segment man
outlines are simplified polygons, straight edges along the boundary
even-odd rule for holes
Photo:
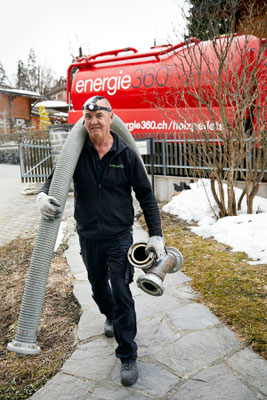
[[[138,372],[136,364],[137,352],[137,346],[134,340],[136,335],[136,317],[133,298],[129,286],[133,276],[130,266],[127,262],[127,252],[132,243],[132,227],[134,219],[131,191],[133,189],[144,213],[150,236],[147,246],[147,251],[154,250],[158,259],[165,254],[165,250],[158,207],[149,181],[141,161],[135,151],[121,138],[114,132],[110,130],[113,115],[110,103],[104,97],[96,96],[86,101],[83,108],[84,122],[88,134],[74,173],[75,219],[76,219],[82,257],[88,273],[88,278],[92,287],[93,297],[100,310],[106,317],[104,332],[107,337],[115,336],[117,342],[116,355],[121,361],[121,381],[124,386],[129,386],[135,383],[138,378]],[[52,219],[57,217],[57,210],[60,205],[56,199],[48,195],[49,188],[52,178],[52,174],[43,186],[37,198],[40,211],[45,218]]]

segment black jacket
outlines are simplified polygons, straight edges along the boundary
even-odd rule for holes
[[[144,213],[150,236],[155,235],[162,235],[161,225],[159,211],[150,183],[141,161],[136,153],[131,147],[126,144],[124,140],[117,135],[117,149],[113,153],[109,162],[105,169],[100,184],[97,183],[97,178],[94,159],[86,140],[77,163],[74,175],[74,189],[75,207],[74,216],[77,222],[77,230],[80,235],[92,239],[96,239],[107,238],[131,229],[134,221],[134,213],[131,193],[132,187]],[[40,191],[48,193],[52,177],[52,173]]]

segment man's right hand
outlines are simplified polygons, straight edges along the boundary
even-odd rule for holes
[[[52,220],[58,217],[60,213],[59,209],[60,205],[59,201],[55,198],[51,196],[49,196],[45,193],[44,192],[40,192],[37,197],[36,200],[40,213],[42,217],[47,220]]]

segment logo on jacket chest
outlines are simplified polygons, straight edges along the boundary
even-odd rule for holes
[[[109,164],[109,167],[112,168],[121,168],[119,169],[124,168],[124,164]]]

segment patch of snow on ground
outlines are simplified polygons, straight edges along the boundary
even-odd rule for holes
[[[190,184],[191,190],[185,190],[172,198],[170,202],[163,207],[163,211],[176,215],[190,223],[196,221],[199,225],[191,228],[193,232],[205,238],[212,237],[218,241],[232,247],[233,251],[242,251],[255,261],[250,262],[250,264],[267,264],[267,199],[256,195],[253,204],[254,214],[247,214],[245,197],[243,200],[241,210],[237,212],[238,215],[234,217],[227,217],[216,220],[214,213],[219,214],[219,210],[211,192],[209,180],[204,179]],[[237,202],[242,192],[241,189],[235,188]],[[227,187],[224,183],[224,191],[227,205]]]

